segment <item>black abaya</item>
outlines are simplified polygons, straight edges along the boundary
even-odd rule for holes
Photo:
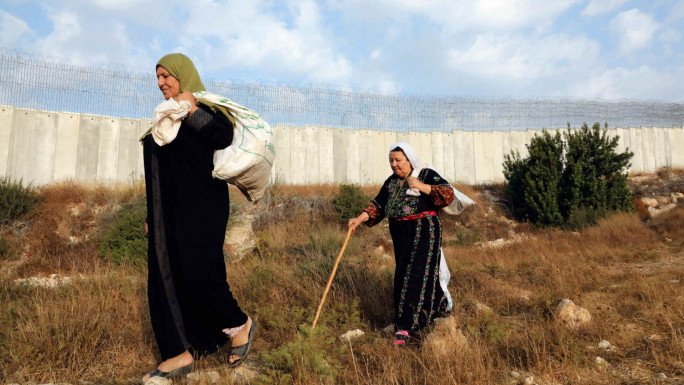
[[[226,270],[223,254],[223,244],[229,213],[229,197],[227,183],[211,178],[214,150],[225,148],[232,142],[233,124],[220,112],[215,112],[203,105],[198,105],[199,109],[183,121],[176,139],[164,146],[157,145],[150,134],[143,139],[149,234],[148,255],[148,296],[152,326],[163,361],[187,351],[202,354],[211,352],[229,341],[221,329],[237,327],[246,323],[247,317],[238,305],[226,280]]]

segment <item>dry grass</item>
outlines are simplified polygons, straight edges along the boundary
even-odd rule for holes
[[[457,186],[479,203],[458,218],[443,218],[444,249],[452,275],[451,285],[458,330],[465,336],[466,344],[447,354],[415,344],[404,349],[392,348],[382,329],[392,321],[391,287],[393,270],[391,243],[386,225],[359,229],[351,240],[316,330],[308,328],[346,231],[336,221],[330,205],[336,186],[275,186],[255,210],[237,192],[232,194],[240,213],[253,213],[257,249],[244,259],[227,265],[229,283],[244,309],[258,320],[260,327],[251,364],[261,374],[256,383],[287,384],[509,384],[511,370],[535,376],[539,383],[588,384],[615,384],[658,383],[657,374],[663,372],[676,383],[684,377],[684,210],[682,206],[645,223],[636,213],[614,215],[580,232],[535,229],[506,219],[505,202],[495,201],[500,186]],[[41,383],[85,380],[106,383],[131,381],[153,367],[157,360],[147,310],[144,273],[108,265],[97,257],[97,239],[116,207],[143,193],[142,187],[109,189],[66,184],[43,188],[40,208],[29,220],[2,229],[4,239],[11,238],[13,256],[0,263],[0,382]],[[590,311],[593,322],[576,330],[566,329],[554,320],[555,306],[565,297]],[[13,283],[15,278],[52,274],[87,277],[55,289],[29,287]],[[366,336],[349,345],[336,337],[354,327],[366,331]],[[611,352],[598,350],[597,343],[605,338],[617,348]],[[482,246],[499,238],[513,242],[500,247]],[[203,368],[218,365],[215,359],[200,360]],[[611,364],[600,368],[594,361],[598,355]],[[374,188],[364,190],[373,196]]]

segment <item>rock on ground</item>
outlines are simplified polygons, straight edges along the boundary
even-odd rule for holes
[[[357,330],[350,330],[343,334],[338,337],[343,341],[348,343],[356,340],[365,335],[365,333],[359,329],[355,329]]]
[[[445,356],[450,355],[468,348],[468,343],[466,338],[463,334],[459,327],[456,317],[450,316],[445,318],[440,318],[435,320],[435,325],[432,330],[423,341],[422,348],[430,351],[439,356]]]
[[[254,215],[246,214],[241,218],[241,222],[234,225],[227,229],[224,243],[233,253],[234,257],[239,261],[243,258],[245,254],[254,249],[255,243],[252,228],[252,224],[254,220]]]
[[[576,305],[570,299],[563,299],[559,304],[554,314],[557,321],[570,328],[576,328],[585,324],[591,321],[591,315],[587,310]]]

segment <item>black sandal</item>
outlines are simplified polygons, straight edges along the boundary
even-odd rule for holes
[[[139,383],[143,385],[148,382],[154,377],[158,377],[171,379],[180,378],[187,375],[193,371],[195,366],[195,361],[187,365],[177,369],[170,372],[160,371],[162,370],[156,369],[149,373],[149,379],[145,381],[140,380]]]
[[[251,345],[257,330],[257,325],[256,321],[252,318],[252,324],[249,331],[248,342],[242,345],[235,347],[230,347],[229,360],[231,355],[240,357],[228,365],[229,368],[234,368],[242,364],[247,357],[250,351]]]

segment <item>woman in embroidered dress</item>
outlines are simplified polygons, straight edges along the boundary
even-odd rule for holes
[[[390,147],[389,160],[393,173],[384,183],[380,191],[369,206],[358,217],[350,219],[348,226],[353,229],[363,222],[370,227],[378,223],[386,216],[389,220],[389,227],[394,246],[396,265],[394,281],[395,345],[401,345],[407,342],[411,333],[421,329],[433,319],[447,310],[448,301],[439,279],[441,252],[441,234],[442,228],[437,213],[440,208],[450,205],[454,198],[453,190],[448,182],[431,168],[421,168],[417,156],[410,144],[399,142]]]
[[[222,250],[229,213],[229,195],[226,182],[212,178],[214,151],[231,145],[233,134],[233,118],[220,106],[196,101],[192,93],[205,90],[192,61],[182,54],[170,54],[163,57],[156,66],[158,85],[166,100],[189,101],[190,112],[183,121],[176,137],[169,144],[157,143],[152,135],[143,136],[143,143],[147,204],[147,217],[144,228],[148,233],[148,298],[152,326],[162,360],[157,368],[143,377],[143,383],[155,376],[168,378],[179,377],[194,369],[194,356],[210,353],[225,345],[230,351],[229,364],[237,367],[246,357],[258,325],[240,309],[226,281],[226,268]]]

